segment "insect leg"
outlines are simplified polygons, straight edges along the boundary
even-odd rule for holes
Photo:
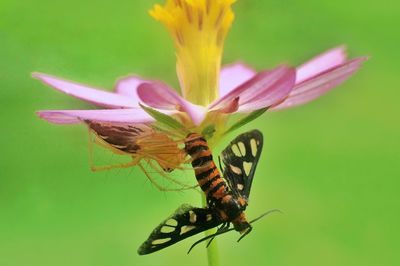
[[[221,158],[222,157],[218,156],[219,167],[222,172],[224,172],[224,170],[221,163]]]
[[[166,179],[182,187],[183,188],[177,189],[172,189],[175,191],[185,190],[194,189],[198,186],[198,184],[194,185],[188,185],[181,182],[171,177],[166,174],[155,165],[154,164],[151,160],[148,160],[148,164],[155,170],[156,170],[158,174],[159,174]]]
[[[230,223],[229,222],[225,222],[227,223],[223,223],[217,230],[216,233],[222,232],[223,231],[227,229],[229,229],[230,225]],[[215,238],[216,235],[214,235],[208,242],[206,246],[207,249],[211,243]]]
[[[95,166],[94,160],[93,157],[93,142],[102,147],[111,150],[113,153],[118,154],[126,154],[113,148],[97,137],[89,127],[89,163],[91,170],[96,172],[98,171],[102,171],[109,170],[117,168],[127,168],[133,166],[134,166],[141,160],[140,156],[136,157],[132,157],[132,161],[127,163],[103,166]]]
[[[249,227],[242,235],[237,241],[238,242],[241,240],[252,231],[252,227]]]
[[[191,250],[200,243],[205,241],[211,238],[213,238],[217,236],[228,232],[234,230],[234,228],[229,228],[231,229],[225,228],[219,232],[218,231],[215,233],[211,235],[205,237],[197,241],[192,245],[188,251],[189,254]]]
[[[172,169],[172,170],[176,169],[181,170],[190,170],[193,168],[185,167],[184,167],[180,165],[176,165],[171,163],[164,159],[160,158],[160,156],[156,156],[151,154],[144,155],[143,153],[143,157],[146,157],[155,161],[159,163],[159,164],[163,164],[163,165]],[[179,154],[170,153],[172,154],[169,156],[179,156]],[[187,160],[183,161],[184,164],[187,164]]]
[[[182,189],[180,188],[170,188],[172,189],[166,188],[164,187],[155,181],[143,166],[141,163],[138,163],[139,168],[140,168],[152,184],[160,191],[166,192],[171,191],[182,191]]]
[[[126,168],[131,167],[137,165],[141,158],[139,157],[135,157],[137,158],[132,158],[132,161],[127,163],[118,164],[114,165],[100,166],[95,166],[92,160],[90,160],[90,164],[91,170],[95,172],[109,170],[117,168]]]

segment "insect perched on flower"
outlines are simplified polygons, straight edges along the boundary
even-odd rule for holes
[[[255,130],[242,134],[235,138],[223,151],[221,155],[224,166],[222,177],[214,162],[212,155],[205,139],[197,134],[190,134],[186,143],[185,149],[192,158],[192,165],[199,185],[206,195],[207,203],[207,208],[198,208],[185,204],[181,206],[178,210],[157,227],[153,231],[147,240],[139,248],[138,253],[142,255],[154,252],[169,246],[186,238],[215,227],[221,225],[215,234],[202,239],[194,244],[192,248],[200,242],[220,234],[225,233],[234,229],[242,235],[238,241],[248,234],[252,229],[251,223],[272,211],[268,212],[254,220],[249,222],[246,217],[244,212],[247,206],[252,182],[255,174],[256,167],[260,157],[263,145],[263,141],[262,132]],[[233,225],[233,229],[229,229],[231,223]]]
[[[97,105],[103,109],[81,110],[44,110],[36,112],[40,117],[52,123],[63,124],[85,123],[96,136],[96,141],[116,153],[132,156],[130,162],[114,166],[92,167],[97,170],[138,165],[149,178],[151,178],[140,162],[145,162],[162,175],[174,169],[180,169],[186,161],[186,154],[179,145],[184,141],[185,135],[175,140],[170,133],[174,131],[200,133],[212,126],[215,132],[207,141],[210,146],[216,145],[224,134],[240,127],[256,118],[266,111],[280,110],[304,104],[321,96],[345,81],[356,72],[367,58],[363,57],[347,59],[345,48],[341,46],[330,50],[297,67],[284,65],[271,69],[256,71],[247,65],[240,63],[221,66],[224,42],[234,19],[232,8],[234,0],[166,0],[165,6],[157,5],[150,11],[150,15],[165,26],[171,35],[175,45],[177,58],[177,74],[180,84],[181,94],[163,82],[145,79],[137,76],[128,76],[117,81],[114,92],[109,92],[42,73],[34,73],[33,77],[62,92]],[[175,125],[167,134],[161,130],[155,130],[154,124],[166,124]],[[245,115],[243,119],[231,125],[230,116],[237,113]]]
[[[103,122],[89,121],[84,121],[88,125],[90,134],[94,136],[93,142],[107,149],[111,150],[114,154],[130,156],[130,161],[123,163],[113,165],[99,166],[94,165],[92,152],[92,145],[90,145],[90,155],[91,167],[93,171],[109,170],[115,168],[126,168],[134,166],[138,166],[156,188],[162,191],[167,191],[193,188],[193,186],[187,185],[171,177],[168,173],[176,169],[182,169],[182,167],[187,161],[187,155],[182,147],[182,143],[178,138],[160,131],[149,125],[143,124],[119,124]],[[167,188],[159,184],[151,174],[146,169],[147,165],[157,173],[157,174],[178,185],[176,188]]]
[[[244,214],[254,173],[262,148],[262,135],[257,130],[239,136],[221,153],[225,167],[221,176],[214,163],[207,145],[214,147],[226,132],[230,132],[257,118],[266,111],[280,110],[304,104],[317,98],[341,84],[356,72],[367,58],[361,57],[348,60],[344,46],[334,48],[297,67],[285,65],[258,71],[241,63],[221,66],[224,43],[234,19],[232,7],[235,0],[166,0],[165,6],[156,5],[149,14],[164,25],[171,35],[175,45],[177,58],[176,68],[181,94],[163,82],[128,76],[118,81],[113,92],[109,92],[42,73],[33,73],[34,77],[62,92],[97,105],[102,109],[84,110],[44,110],[36,112],[40,117],[52,123],[63,124],[83,123],[89,126],[90,132],[94,133],[96,141],[116,153],[131,156],[131,162],[114,166],[99,167],[94,169],[109,169],[115,167],[139,166],[154,184],[159,188],[141,164],[145,162],[162,175],[169,179],[165,172],[182,168],[185,163],[192,162],[199,185],[207,196],[207,208],[197,208],[184,205],[168,219],[156,228],[139,250],[139,254],[147,254],[171,245],[190,236],[222,224],[219,230],[212,237],[231,230],[237,230],[245,237],[251,230],[251,221],[247,221]],[[230,116],[238,113],[245,116],[231,125]],[[206,141],[200,137],[211,128],[213,133]],[[188,132],[201,133],[188,136]],[[192,161],[186,159],[188,153]],[[228,228],[232,222],[233,229]]]

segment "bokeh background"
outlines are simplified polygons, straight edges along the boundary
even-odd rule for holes
[[[269,0],[265,1],[239,1],[235,6],[237,18],[226,44],[224,62],[229,63],[240,59],[260,69],[269,68],[283,62],[298,64],[327,49],[343,44],[348,45],[350,56],[368,55],[372,57],[356,75],[344,85],[318,100],[302,107],[266,115],[246,128],[260,128],[265,134],[264,151],[253,186],[248,216],[253,218],[268,209],[280,208],[285,215],[273,215],[257,223],[253,232],[238,245],[235,232],[219,238],[221,265],[353,265],[400,265],[399,242],[400,129],[399,86],[399,4],[395,1],[331,1]],[[166,31],[148,16],[147,11],[157,1],[96,1],[0,0],[0,140],[0,266],[38,265],[42,266],[59,265],[206,265],[205,249],[201,246],[186,256],[187,249],[198,236],[149,256],[138,256],[136,250],[158,223],[184,202],[200,205],[199,195],[193,192],[165,193],[157,191],[137,169],[133,169],[94,173],[89,170],[87,129],[83,126],[57,126],[38,119],[33,112],[39,109],[75,109],[92,107],[57,92],[30,78],[31,71],[39,71],[111,90],[117,77],[132,73],[165,80],[176,87],[174,48]]]

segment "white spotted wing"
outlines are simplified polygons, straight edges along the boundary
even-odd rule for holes
[[[139,255],[149,254],[174,244],[184,239],[219,225],[223,222],[218,217],[215,210],[207,208],[196,208],[184,203],[169,217],[158,226],[153,231],[145,242],[139,247],[138,251]]]
[[[261,153],[263,145],[263,136],[261,132],[257,130],[253,130],[242,134],[235,138],[223,151],[221,155],[224,164],[223,175],[232,190],[242,197],[248,199],[255,172]]]

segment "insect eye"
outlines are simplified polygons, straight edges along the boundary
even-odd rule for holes
[[[240,232],[242,234],[247,234],[251,231],[252,227],[246,220],[245,222],[241,222],[234,224],[234,226],[235,230]]]

